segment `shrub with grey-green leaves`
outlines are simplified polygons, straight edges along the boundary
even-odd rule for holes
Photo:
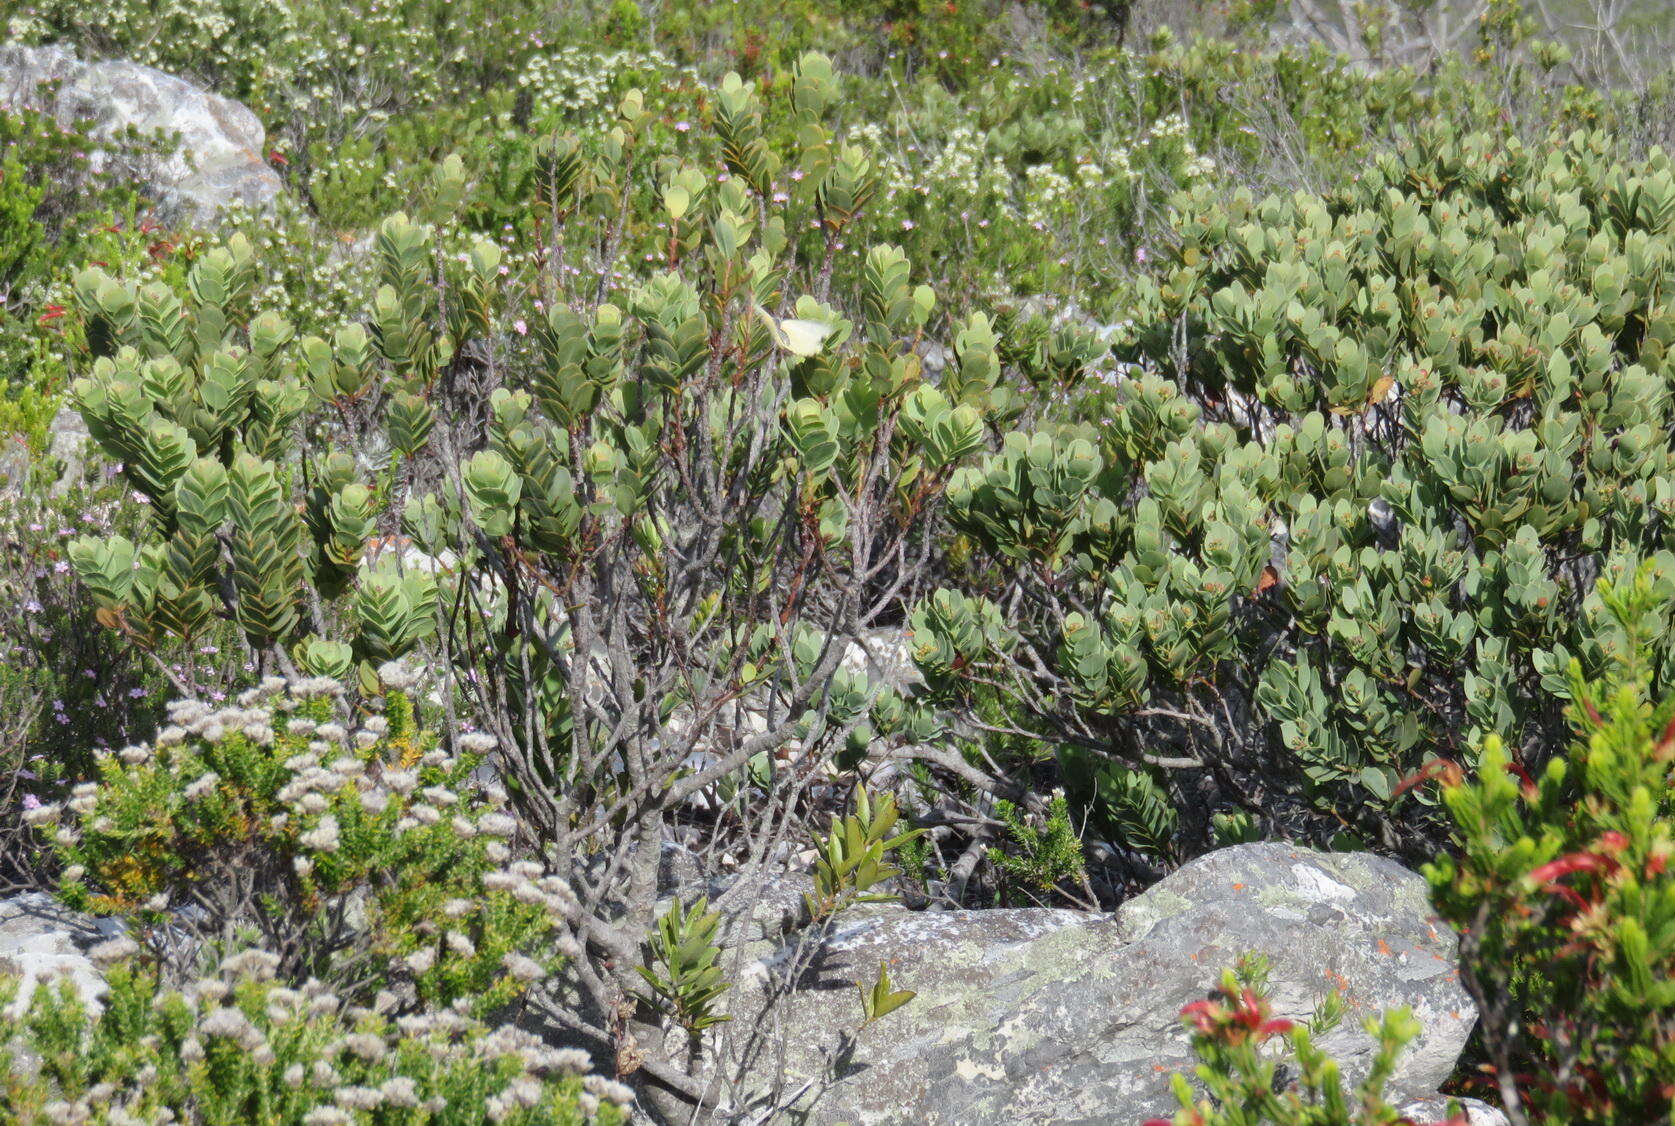
[[[1604,135],[1578,134],[1537,148],[1437,125],[1370,164],[1359,179],[1325,195],[1252,196],[1200,187],[1175,199],[1176,248],[1139,293],[1103,384],[1082,381],[1069,418],[1016,434],[949,482],[949,520],[974,551],[959,591],[938,591],[912,614],[915,658],[944,703],[998,691],[1009,719],[1050,743],[1096,827],[1150,856],[1207,844],[1236,822],[1329,838],[1342,825],[1367,842],[1422,848],[1435,803],[1399,783],[1437,756],[1471,763],[1482,734],[1506,731],[1529,762],[1557,743],[1568,662],[1604,669],[1619,645],[1595,592],[1595,580],[1652,565],[1653,581],[1675,593],[1675,493],[1669,425],[1674,336],[1675,174],[1665,153],[1621,160]],[[1661,684],[1674,670],[1669,630],[1653,658]]]
[[[264,666],[342,678],[407,654],[434,633],[436,590],[431,577],[371,551],[392,496],[407,486],[401,462],[422,448],[433,418],[423,394],[449,358],[451,337],[430,324],[432,232],[400,215],[383,224],[375,245],[382,279],[367,323],[341,326],[329,343],[314,336],[297,340],[285,319],[252,308],[252,290],[260,267],[250,243],[238,235],[196,261],[183,294],[160,283],[126,286],[92,266],[75,278],[93,362],[71,391],[92,436],[151,512],[150,528],[137,542],[121,536],[79,538],[70,547],[71,558],[103,621],[148,649],[202,639],[223,619],[232,623]],[[467,271],[475,278],[493,272],[492,248],[479,248]],[[358,453],[381,446],[392,452],[377,465]],[[365,418],[373,419],[381,441],[367,439]]]
[[[623,98],[604,136],[553,141],[540,160],[539,253],[517,256],[401,215],[385,221],[374,244],[382,279],[362,319],[304,340],[248,304],[252,256],[236,242],[201,259],[186,295],[83,275],[83,311],[98,357],[75,391],[92,433],[154,512],[148,539],[78,542],[73,559],[104,620],[147,646],[221,618],[237,625],[258,664],[355,679],[366,695],[381,691],[376,664],[426,644],[440,651],[438,699],[499,739],[489,767],[507,788],[523,840],[542,846],[583,906],[572,1032],[617,1055],[656,1098],[716,1101],[661,1042],[670,1020],[636,973],[654,944],[661,845],[679,829],[754,869],[810,817],[843,801],[838,775],[866,761],[881,735],[929,732],[927,713],[852,658],[859,643],[893,624],[920,594],[940,541],[939,505],[953,473],[1021,409],[988,317],[955,317],[956,361],[937,381],[918,358],[939,304],[898,248],[845,243],[878,186],[872,157],[833,128],[838,86],[826,61],[810,55],[780,92],[799,125],[794,135],[768,136],[759,89],[731,75],[716,88],[688,158],[661,157],[648,140],[657,123],[637,92]],[[685,1023],[723,1042],[703,1057],[724,1072],[749,1056],[755,1026]],[[439,170],[437,211],[472,192],[451,160]],[[369,565],[375,539],[395,534],[406,549]]]

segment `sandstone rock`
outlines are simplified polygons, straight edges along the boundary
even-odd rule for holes
[[[34,460],[26,436],[21,434],[0,436],[0,498],[8,498],[22,493],[30,487]]]
[[[60,408],[48,426],[48,458],[59,467],[59,477],[49,491],[52,497],[63,496],[83,482],[86,471],[86,451],[90,436],[86,423],[74,407],[67,405]]]
[[[1204,997],[1223,969],[1253,951],[1270,959],[1272,1000],[1278,1015],[1305,1020],[1331,989],[1341,990],[1350,1007],[1343,1021],[1317,1041],[1336,1056],[1352,1080],[1365,1072],[1374,1048],[1360,1021],[1386,1008],[1409,1005],[1425,1031],[1404,1056],[1387,1094],[1393,1104],[1430,1097],[1451,1072],[1476,1016],[1457,978],[1455,936],[1432,918],[1422,878],[1391,861],[1366,854],[1326,854],[1281,844],[1240,845],[1197,859],[1109,916],[1041,909],[914,913],[898,907],[864,909],[842,917],[825,940],[799,950],[764,925],[782,904],[740,913],[731,930],[750,963],[731,997],[734,1032],[774,1029],[754,1058],[771,1060],[784,1047],[786,1092],[815,1080],[796,1111],[800,1121],[858,1126],[909,1122],[935,1126],[1029,1123],[1131,1124],[1174,1110],[1168,1078],[1193,1064],[1178,1016],[1182,1006]],[[855,981],[872,981],[882,960],[897,986],[918,991],[915,1001],[845,1044],[861,1017]],[[766,999],[784,985],[791,991],[772,1004]],[[758,1073],[750,1084],[763,1087],[773,1080]],[[788,981],[786,967],[806,967]]]
[[[91,118],[96,136],[110,136],[130,125],[145,133],[157,130],[180,136],[180,148],[154,170],[150,187],[162,201],[190,220],[204,220],[235,200],[256,208],[269,204],[283,189],[279,178],[263,159],[265,134],[259,119],[249,109],[158,70],[123,60],[82,61],[60,46],[0,45],[0,106],[25,106],[53,114],[61,122]],[[54,80],[60,83],[56,95],[41,86]]]
[[[1449,1120],[1448,1110],[1449,1098],[1439,1097],[1415,1101],[1398,1107],[1399,1112],[1419,1126],[1432,1126]],[[1509,1120],[1501,1110],[1475,1099],[1458,1099],[1459,1104],[1466,1115],[1468,1126],[1508,1126]]]
[[[22,981],[11,1011],[20,1012],[37,985],[68,976],[86,1001],[93,1003],[104,993],[104,981],[87,953],[93,946],[122,934],[122,927],[116,920],[96,919],[69,910],[44,893],[31,892],[0,901],[0,972],[18,975]]]

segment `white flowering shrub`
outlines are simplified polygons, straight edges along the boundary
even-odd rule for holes
[[[224,960],[216,972],[181,989],[163,988],[156,972],[126,958],[107,966],[108,994],[95,1014],[70,985],[37,989],[20,1012],[13,1013],[16,979],[0,979],[0,1120],[20,1126],[120,1126],[261,1124],[265,1126],[418,1126],[422,1124],[529,1126],[607,1126],[625,1121],[631,1093],[619,1083],[590,1074],[585,1051],[548,1048],[532,1035],[510,1027],[491,1028],[455,1008],[402,1015],[388,993],[361,1007],[317,980],[292,989],[277,979],[278,956],[252,948]]]
[[[514,861],[509,841],[518,823],[500,807],[505,794],[470,781],[493,740],[468,733],[447,749],[418,726],[402,672],[386,665],[384,707],[346,724],[339,685],[326,679],[289,683],[273,677],[224,708],[182,700],[169,707],[170,723],[153,742],[98,759],[99,779],[78,785],[64,807],[44,806],[28,816],[46,832],[64,865],[61,893],[76,908],[134,915],[155,954],[174,948],[164,940],[186,926],[223,944],[234,931],[249,927],[274,954],[287,981],[317,977],[358,993],[389,987],[406,1005],[445,1005],[468,998],[470,1012],[487,1013],[519,997],[553,969],[557,955],[575,948],[564,927],[577,905],[568,886],[531,861]]]

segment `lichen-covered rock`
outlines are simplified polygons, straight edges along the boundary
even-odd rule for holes
[[[0,900],[0,972],[20,978],[19,990],[12,1003],[12,1012],[20,1012],[37,985],[68,977],[88,1003],[96,1004],[106,986],[89,953],[92,948],[123,933],[119,921],[95,918],[75,913],[44,893],[31,892]]]
[[[53,114],[61,123],[90,118],[96,135],[107,138],[130,126],[146,134],[157,130],[179,137],[179,149],[152,169],[150,189],[187,219],[202,220],[235,201],[259,208],[271,202],[281,191],[281,181],[262,156],[266,131],[251,110],[161,71],[124,60],[82,61],[59,46],[32,47],[0,44],[0,106],[25,106]],[[58,82],[56,93],[45,84]]]
[[[1351,1079],[1363,1074],[1374,1044],[1359,1025],[1365,1017],[1397,1005],[1410,1005],[1425,1031],[1404,1058],[1388,1094],[1393,1103],[1429,1097],[1449,1075],[1476,1016],[1457,978],[1455,936],[1431,916],[1422,879],[1393,862],[1367,854],[1328,854],[1270,843],[1238,846],[1199,858],[1108,917],[1041,909],[927,913],[871,908],[840,919],[828,937],[810,950],[781,943],[757,958],[732,996],[734,1029],[753,1029],[777,1042],[757,1058],[772,1060],[783,1043],[787,1092],[816,1079],[800,1106],[808,1123],[922,1123],[926,1126],[980,1126],[993,1123],[1128,1124],[1173,1111],[1169,1076],[1193,1066],[1179,1010],[1204,996],[1224,968],[1253,951],[1270,959],[1273,1006],[1282,1017],[1307,1018],[1331,989],[1341,990],[1350,1007],[1344,1021],[1318,1041],[1338,1057]],[[888,963],[893,981],[919,997],[844,1046],[839,1034],[856,1028],[861,1016],[855,981],[874,979],[880,962]],[[805,966],[770,1012],[768,998],[796,964]]]

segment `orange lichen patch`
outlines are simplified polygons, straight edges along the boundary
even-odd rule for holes
[[[1385,940],[1381,938],[1377,942],[1377,948],[1380,953],[1387,956],[1392,955],[1392,951]]]
[[[1236,891],[1240,891],[1244,889],[1246,885],[1244,883],[1236,882],[1232,884],[1232,889]]]

